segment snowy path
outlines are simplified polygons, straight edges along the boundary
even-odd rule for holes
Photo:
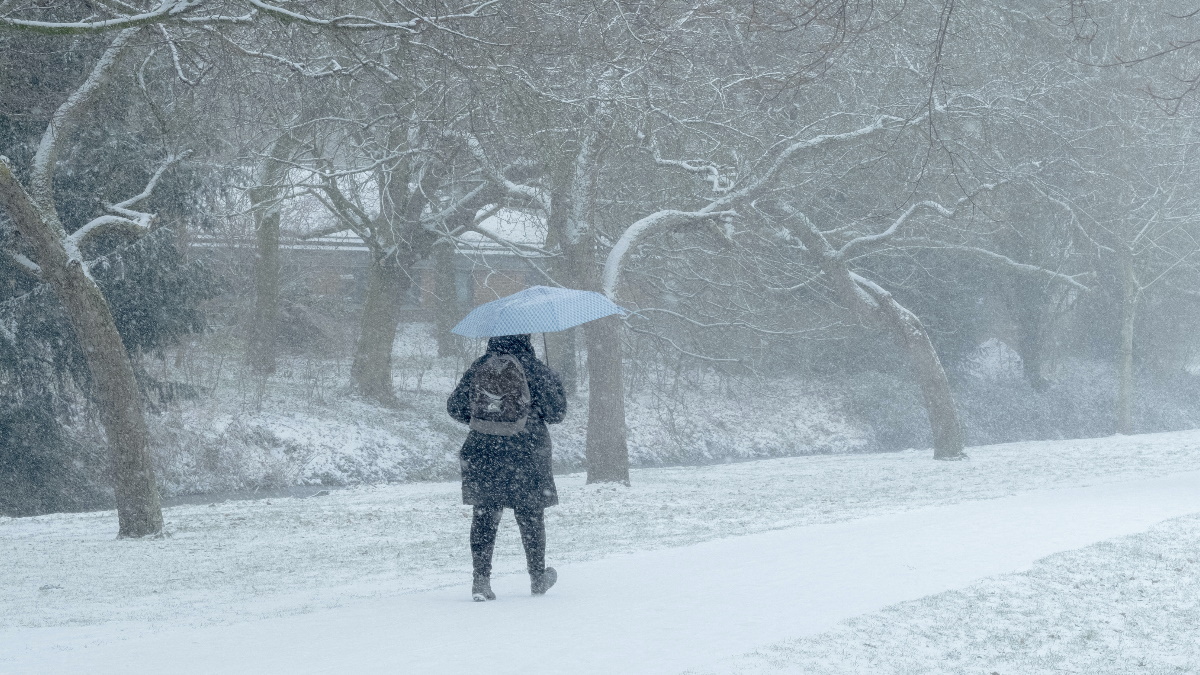
[[[851,521],[787,529],[562,566],[560,583],[544,598],[529,598],[524,576],[501,576],[494,585],[500,600],[482,605],[471,603],[462,587],[357,602],[342,608],[249,623],[165,631],[124,641],[119,626],[14,630],[0,636],[0,652],[12,654],[5,672],[77,672],[314,673],[318,672],[507,673],[674,673],[786,639],[829,630],[840,620],[969,583],[983,577],[1024,569],[1043,556],[1145,529],[1165,519],[1200,512],[1200,471],[1159,478],[1029,493],[1004,498],[933,507]]]

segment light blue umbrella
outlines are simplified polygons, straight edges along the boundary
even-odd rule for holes
[[[600,293],[573,289],[535,286],[477,307],[452,329],[453,333],[472,338],[562,331],[596,319],[616,314],[626,314],[625,310]]]

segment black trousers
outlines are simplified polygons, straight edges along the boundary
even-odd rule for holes
[[[503,511],[503,507],[474,506],[470,538],[474,572],[476,576],[490,577],[494,545]],[[514,510],[527,560],[527,569],[531,575],[541,575],[545,569],[545,537],[544,509],[539,507],[523,507]]]

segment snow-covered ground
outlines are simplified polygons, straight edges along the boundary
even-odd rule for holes
[[[834,630],[757,648],[752,652],[689,671],[689,675],[803,674],[808,675],[908,673],[926,675],[1053,675],[1076,673],[1089,675],[1200,674],[1200,514],[1166,521],[1144,533],[1106,541],[1041,559],[1029,571],[989,577],[966,587],[899,604],[843,622]]]
[[[697,635],[717,629],[706,650],[683,642],[656,653],[629,651],[648,672],[706,671],[893,672],[1038,672],[1043,663],[1097,665],[1093,647],[1110,644],[1110,656],[1136,654],[1159,667],[1196,668],[1196,650],[1169,646],[1195,637],[1198,595],[1171,589],[1196,587],[1197,565],[1181,552],[1200,551],[1200,528],[1194,518],[1171,522],[1145,535],[1050,558],[1025,574],[987,579],[973,586],[876,612],[886,605],[964,586],[983,577],[1024,569],[1034,558],[1145,529],[1161,519],[1200,512],[1200,482],[1184,473],[1200,471],[1200,431],[972,448],[970,462],[934,463],[927,452],[786,458],[717,466],[638,470],[630,487],[584,485],[580,475],[560,476],[562,505],[548,512],[550,559],[564,578],[546,599],[528,599],[515,527],[507,518],[497,548],[498,602],[479,607],[466,601],[470,562],[466,553],[468,514],[453,483],[351,488],[308,499],[280,499],[173,507],[166,512],[170,537],[147,541],[116,541],[112,512],[0,520],[0,659],[27,673],[87,663],[86,671],[121,670],[121,654],[136,653],[151,661],[202,650],[188,658],[237,657],[237,644],[259,655],[270,654],[264,641],[239,642],[241,635],[274,636],[281,656],[313,653],[286,668],[296,673],[335,665],[402,670],[406,657],[451,665],[452,638],[468,625],[535,625],[549,618],[602,639],[605,626],[650,634],[672,623],[691,621]],[[801,559],[815,566],[828,551],[802,543],[822,532],[862,532],[857,542],[881,561],[879,568],[846,567],[866,582],[865,601],[840,613],[799,604],[786,610],[812,627],[756,624],[730,612],[704,615],[645,589],[631,595],[626,587],[662,577],[664,589],[704,570],[694,598],[728,602],[754,618],[760,601],[737,602],[739,587],[781,598],[835,585],[796,573],[768,583],[764,575],[705,569],[702,560],[740,555],[746,560]],[[980,545],[959,566],[954,558],[915,577],[933,585],[892,584],[890,552],[904,542],[939,541],[951,552],[962,532]],[[392,636],[382,663],[362,639],[339,648],[334,636]],[[552,658],[525,672],[581,672],[556,643]],[[1141,602],[1115,625],[1103,607]],[[424,629],[419,644],[403,638],[405,626]],[[204,659],[175,663],[204,673]],[[549,638],[529,631],[530,650]],[[834,620],[869,613],[835,629]],[[640,672],[608,669],[599,661],[590,672]],[[806,555],[787,556],[789,546],[800,546]],[[893,523],[871,535],[870,523]],[[987,540],[986,531],[1016,538]],[[1130,587],[1127,572],[1146,580]],[[805,630],[834,630],[808,639]]]

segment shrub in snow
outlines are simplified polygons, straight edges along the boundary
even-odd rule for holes
[[[99,443],[83,443],[69,436],[54,417],[46,412],[45,407],[5,407],[0,408],[0,515],[23,516],[65,511],[75,511],[112,507],[113,499],[107,454]]]

